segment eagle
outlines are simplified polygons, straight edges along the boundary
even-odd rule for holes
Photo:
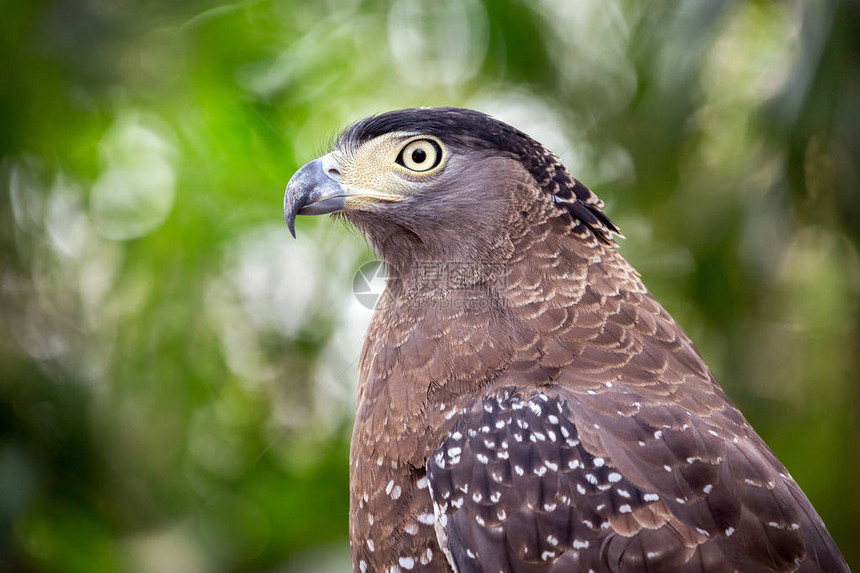
[[[284,201],[285,218],[293,237],[296,216],[336,213],[361,231],[388,268],[389,279],[368,328],[359,365],[360,379],[350,457],[350,544],[355,572],[529,572],[835,572],[849,569],[818,514],[793,478],[726,395],[684,331],[644,286],[639,275],[616,249],[617,228],[602,210],[602,201],[566,169],[552,152],[518,129],[480,112],[454,108],[415,108],[388,112],[354,123],[337,138],[333,151],[299,168],[287,185]]]

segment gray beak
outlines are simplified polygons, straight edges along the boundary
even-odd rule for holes
[[[293,237],[295,238],[295,219],[297,215],[320,215],[344,210],[347,194],[338,182],[341,176],[339,170],[331,162],[327,155],[308,163],[296,172],[290,180],[285,190],[284,203],[284,213],[287,225]]]

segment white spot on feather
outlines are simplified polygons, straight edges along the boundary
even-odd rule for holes
[[[426,565],[432,561],[433,555],[432,549],[428,547],[421,556],[419,560],[421,564]]]

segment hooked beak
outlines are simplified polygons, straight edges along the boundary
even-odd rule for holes
[[[328,155],[308,163],[296,172],[290,180],[285,190],[284,203],[284,213],[287,225],[293,237],[295,238],[295,219],[297,215],[320,215],[345,210],[345,200],[348,194],[339,183],[341,173]]]

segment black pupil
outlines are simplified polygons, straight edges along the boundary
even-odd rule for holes
[[[422,163],[426,160],[427,156],[426,152],[422,149],[415,149],[411,155],[412,161],[418,164]]]

